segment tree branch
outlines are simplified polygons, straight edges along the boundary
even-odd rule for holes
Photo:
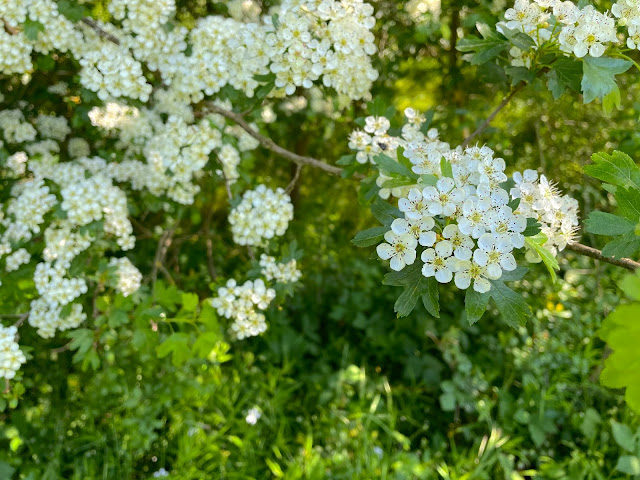
[[[220,108],[209,102],[205,102],[206,107],[210,113],[217,113],[234,122],[260,143],[262,146],[276,154],[299,165],[308,165],[312,167],[320,169],[334,175],[340,175],[344,170],[312,157],[300,155],[290,151],[278,145],[272,140],[264,136],[257,131],[240,115],[230,111]],[[354,178],[365,178],[362,174],[355,174]]]
[[[95,20],[86,17],[81,19],[81,22],[85,24],[91,28],[101,37],[105,39],[110,41],[115,44],[120,45],[120,42],[118,38],[102,29]]]
[[[613,258],[604,256],[600,250],[575,242],[568,243],[566,248],[580,254],[618,266],[625,268],[631,271],[635,271],[638,268],[640,268],[640,263],[628,258]]]
[[[470,135],[463,140],[462,147],[463,148],[467,147],[471,140],[484,131],[490,124],[497,115],[510,101],[519,91],[523,89],[526,85],[525,83],[521,82],[510,92],[494,110],[480,127]]]

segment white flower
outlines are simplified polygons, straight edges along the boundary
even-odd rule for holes
[[[424,263],[422,270],[422,274],[426,277],[435,276],[436,280],[441,283],[447,283],[451,281],[453,277],[453,272],[456,266],[456,259],[452,257],[453,249],[452,243],[446,239],[437,243],[434,248],[429,248],[422,252],[421,258]]]
[[[377,250],[378,256],[384,260],[390,259],[390,266],[393,270],[398,271],[402,270],[405,266],[413,264],[416,258],[416,250],[417,242],[414,236],[408,233],[399,235],[391,231],[387,231],[384,236],[387,243],[378,244]]]
[[[474,242],[470,236],[463,234],[460,230],[458,225],[450,224],[445,227],[442,232],[443,237],[451,242],[453,249],[453,253],[456,259],[461,260],[469,260],[472,255],[472,250],[474,246]]]
[[[461,188],[456,188],[454,180],[445,176],[437,181],[436,188],[432,187],[426,187],[423,191],[423,198],[427,201],[429,214],[438,215],[452,216],[464,199],[465,193]]]
[[[432,246],[436,240],[436,233],[432,230],[435,225],[433,218],[425,215],[419,219],[411,219],[407,220],[403,219],[395,219],[391,225],[391,230],[398,235],[409,233],[417,239],[419,244],[423,246]]]
[[[457,287],[463,290],[467,289],[471,284],[472,279],[474,290],[480,293],[487,293],[491,288],[491,284],[488,278],[486,267],[479,265],[474,261],[462,261],[458,262],[457,269],[454,281]]]
[[[464,216],[458,218],[459,229],[463,234],[472,236],[474,238],[480,237],[489,227],[488,221],[489,219],[488,211],[491,207],[491,202],[489,198],[480,199],[477,196],[466,199],[462,207],[462,215]]]
[[[483,234],[478,240],[478,249],[474,250],[473,260],[476,264],[487,268],[487,277],[493,280],[499,279],[502,274],[502,270],[509,271],[514,270],[517,266],[515,259],[511,253],[513,247],[509,241],[497,238],[490,234]]]
[[[423,197],[423,194],[417,188],[412,188],[409,192],[406,198],[399,198],[398,205],[399,210],[405,214],[406,218],[416,220],[421,218],[427,213],[427,203]]]
[[[262,415],[261,411],[256,407],[252,407],[248,412],[245,419],[247,424],[251,425],[255,425]]]

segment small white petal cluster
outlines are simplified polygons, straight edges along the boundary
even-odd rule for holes
[[[240,245],[260,246],[273,237],[285,235],[289,223],[293,218],[293,206],[290,198],[281,187],[274,191],[261,184],[256,189],[247,191],[243,194],[241,202],[231,210],[229,217],[234,242]]]
[[[21,265],[26,264],[30,262],[31,257],[27,250],[22,247],[11,254],[7,256],[6,261],[5,268],[7,272],[11,272],[19,269]]]
[[[505,28],[530,35],[535,44],[532,51],[526,52],[515,46],[510,51],[512,65],[530,68],[535,48],[548,41],[556,42],[562,52],[580,58],[587,56],[601,57],[610,45],[618,43],[617,26],[628,25],[629,35],[627,42],[630,48],[636,48],[639,39],[640,19],[640,5],[637,0],[621,0],[612,7],[612,12],[619,20],[616,26],[616,20],[607,13],[603,14],[590,5],[580,8],[570,0],[516,0],[513,8],[507,9],[504,14],[505,22],[500,22],[495,26],[500,33],[505,33]]]
[[[514,172],[513,177],[515,185],[510,191],[512,198],[520,198],[520,203],[516,212],[524,215],[528,218],[534,218],[540,223],[542,232],[547,238],[545,245],[554,255],[565,248],[567,244],[573,240],[578,227],[578,201],[567,195],[561,195],[556,186],[543,175],[538,176],[537,172],[533,170],[526,170],[522,172]]]
[[[23,114],[20,110],[15,109],[11,110],[0,110],[0,130],[2,133],[6,142],[10,144],[17,144],[35,140],[37,134],[37,130],[30,123],[26,122]]]
[[[0,378],[4,378],[8,380],[14,378],[16,373],[26,361],[26,359],[18,344],[15,340],[17,329],[15,326],[5,327],[0,324]]]
[[[507,179],[505,160],[494,156],[493,150],[486,146],[459,147],[452,149],[446,144],[437,140],[437,133],[429,129],[425,135],[420,128],[423,118],[411,108],[406,113],[409,122],[404,126],[400,137],[389,137],[384,140],[388,146],[385,152],[390,159],[396,158],[399,147],[412,166],[412,170],[421,176],[418,185],[408,187],[408,192],[399,196],[398,207],[404,218],[396,218],[384,236],[385,241],[376,248],[381,259],[390,260],[390,267],[397,271],[415,263],[419,257],[422,263],[421,272],[426,277],[434,277],[440,283],[454,282],[458,288],[465,289],[473,285],[474,290],[483,293],[491,289],[491,281],[500,279],[504,271],[512,271],[517,267],[513,251],[525,247],[524,232],[527,226],[527,218],[539,219],[549,233],[565,219],[567,225],[577,222],[575,201],[562,196],[564,217],[557,219],[553,226],[549,223],[559,207],[557,191],[544,180],[552,193],[550,203],[541,204],[548,210],[531,212],[527,208],[528,203],[522,200],[516,212],[509,204],[512,198],[502,185]],[[378,118],[366,123],[381,142],[388,128],[386,123]],[[546,198],[550,196],[541,185],[534,186]],[[555,235],[550,244],[552,248],[559,246]]]
[[[67,149],[68,149],[68,153],[71,158],[88,157],[91,153],[90,145],[87,141],[81,138],[69,138]]]
[[[255,425],[262,415],[262,413],[259,408],[255,407],[253,407],[247,412],[246,419],[245,419],[247,424],[251,425]]]
[[[23,175],[26,171],[26,163],[28,158],[25,152],[17,152],[7,158],[7,165],[12,171],[15,176],[19,176]]]
[[[82,305],[78,303],[71,304],[71,311],[65,316],[62,315],[62,306],[54,306],[48,302],[44,297],[31,302],[28,321],[31,326],[37,329],[37,334],[44,338],[52,338],[58,330],[62,331],[76,328],[86,320],[87,315],[83,312]]]
[[[36,119],[36,127],[41,137],[50,139],[54,139],[62,142],[71,131],[66,118],[49,115],[41,114]]]
[[[117,291],[126,297],[136,292],[140,287],[142,279],[142,275],[138,269],[134,266],[128,258],[123,257],[121,258],[112,258],[109,262],[109,266],[116,268],[116,278],[117,276],[116,287]]]
[[[293,259],[285,263],[278,263],[275,257],[270,256],[263,253],[260,258],[260,262],[261,272],[268,281],[274,280],[278,283],[294,283],[298,281],[302,275],[300,271],[297,267],[297,263],[295,259]]]
[[[640,1],[636,0],[619,0],[611,7],[611,11],[616,18],[618,18],[618,26],[626,26],[628,31],[627,44],[628,48],[640,50]]]
[[[225,286],[218,289],[217,296],[211,300],[211,305],[217,310],[218,314],[232,320],[231,331],[233,335],[240,339],[258,335],[266,331],[267,327],[264,314],[257,310],[266,310],[276,295],[275,290],[267,287],[262,279],[248,280],[240,287],[234,279],[229,279]]]

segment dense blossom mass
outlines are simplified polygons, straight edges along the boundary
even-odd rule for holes
[[[140,289],[142,274],[121,252],[135,247],[128,195],[138,192],[186,205],[193,204],[209,171],[215,173],[229,188],[240,179],[244,153],[256,149],[259,143],[239,126],[230,126],[222,115],[206,113],[206,105],[233,110],[226,96],[230,89],[252,98],[260,88],[274,89],[269,95],[275,99],[294,94],[299,89],[311,89],[310,98],[318,98],[319,87],[333,89],[342,101],[365,98],[378,75],[370,60],[376,49],[372,30],[375,24],[373,6],[360,0],[285,0],[265,10],[255,2],[227,1],[228,16],[211,15],[200,18],[189,29],[177,22],[175,0],[115,0],[108,2],[105,13],[111,15],[112,23],[76,17],[69,5],[51,0],[27,0],[19,2],[0,2],[0,75],[18,75],[21,83],[27,85],[40,57],[76,59],[78,82],[62,77],[47,87],[47,93],[70,105],[89,103],[94,108],[81,112],[103,136],[97,143],[72,134],[73,122],[59,114],[26,108],[25,103],[0,111],[0,148],[8,152],[1,174],[15,180],[9,200],[0,206],[0,259],[6,275],[31,267],[37,294],[31,302],[27,320],[44,337],[52,337],[58,331],[76,327],[86,320],[87,297],[99,273],[73,267],[107,254],[100,271],[111,268],[108,280],[99,288],[110,288],[126,297]],[[261,246],[285,232],[294,210],[286,192],[260,186],[247,192],[228,216],[235,242],[244,245]],[[270,256],[260,264],[266,280],[290,284],[301,278],[295,259],[282,264]],[[234,315],[238,339],[265,329],[264,317],[255,311],[250,325]],[[256,305],[264,309],[272,289]],[[258,281],[250,290],[258,295],[262,287]]]
[[[510,38],[512,32],[521,32],[529,36],[535,45],[532,50],[525,51],[517,46],[511,47],[512,65],[530,67],[536,49],[546,43],[557,43],[560,50],[566,54],[581,58],[588,55],[596,58],[604,55],[608,48],[618,44],[617,27],[626,27],[627,33],[626,45],[632,49],[640,48],[640,4],[635,0],[619,0],[611,7],[611,12],[601,13],[589,4],[581,8],[571,1],[553,0],[516,0],[513,7],[506,10],[504,14],[505,21],[496,25],[496,29]]]
[[[382,173],[378,178],[382,198],[399,197],[398,207],[404,218],[394,219],[376,251],[381,259],[389,260],[392,270],[400,271],[420,258],[424,277],[434,277],[440,283],[454,282],[458,288],[465,289],[472,285],[475,290],[484,293],[491,289],[491,280],[499,280],[504,272],[514,270],[517,266],[513,252],[526,246],[524,234],[529,219],[539,220],[549,248],[555,252],[563,249],[571,239],[577,227],[577,201],[559,195],[558,190],[543,177],[531,170],[514,174],[515,186],[510,193],[502,186],[507,180],[505,161],[486,146],[452,147],[438,139],[438,131],[422,128],[425,118],[413,109],[406,109],[407,121],[398,137],[389,135],[390,121],[383,117],[367,117],[363,131],[355,131],[350,138],[350,146],[358,150],[357,160],[374,162],[375,155],[384,152],[388,162],[401,155],[419,179],[416,184],[388,189],[384,184],[393,178]]]
[[[26,361],[25,355],[24,355],[16,341],[17,328],[14,326],[6,327],[0,326],[0,378],[4,378],[8,380],[14,378],[15,374]]]

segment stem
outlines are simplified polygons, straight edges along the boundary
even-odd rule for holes
[[[625,59],[629,61],[640,71],[640,65],[630,57],[621,53],[615,53],[614,56],[617,56]]]
[[[640,267],[640,263],[628,258],[616,258],[604,256],[600,250],[575,242],[568,243],[566,248],[580,254],[618,266],[625,268],[630,271],[634,271]]]
[[[516,86],[502,101],[494,110],[480,127],[470,135],[464,139],[462,144],[462,148],[466,148],[470,141],[485,130],[497,115],[509,102],[516,94],[526,86],[526,84],[522,82]]]
[[[306,165],[323,170],[331,174],[340,175],[344,170],[312,157],[300,155],[290,151],[278,145],[272,140],[264,136],[257,131],[240,115],[235,113],[218,107],[210,102],[204,102],[209,112],[217,113],[234,122],[260,143],[262,146],[276,154],[299,165]],[[365,178],[365,176],[360,174],[355,174],[354,178]]]
[[[120,42],[118,38],[102,29],[95,20],[86,17],[81,19],[81,22],[92,28],[99,36],[105,39],[110,41],[115,44],[120,45]]]

